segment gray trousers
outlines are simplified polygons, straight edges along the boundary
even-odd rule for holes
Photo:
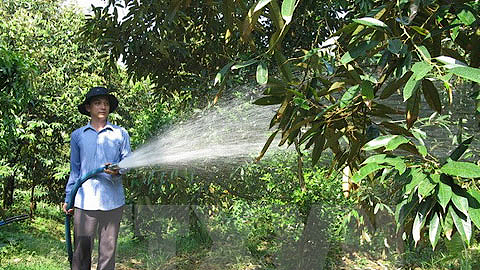
[[[72,270],[91,270],[91,259],[95,236],[98,234],[98,252],[99,256],[98,261],[97,270],[113,270],[115,267],[115,256],[118,234],[123,211],[123,206],[109,211],[91,210],[83,210],[75,207],[73,220],[74,226],[74,250],[72,262]]]

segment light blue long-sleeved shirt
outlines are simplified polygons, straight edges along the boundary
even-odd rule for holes
[[[76,182],[84,175],[89,172],[102,166],[107,162],[114,163],[118,163],[130,153],[130,138],[127,131],[123,128],[107,122],[106,126],[98,132],[89,124],[74,131],[71,136],[70,176],[66,186],[66,195],[65,202],[67,202],[69,194]],[[86,210],[101,210],[105,211],[114,209],[125,205],[125,198],[121,175],[113,176],[102,171],[88,180],[79,188],[75,198],[74,207]]]

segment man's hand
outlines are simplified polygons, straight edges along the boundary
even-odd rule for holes
[[[72,215],[74,211],[74,210],[73,208],[68,210],[67,212],[67,205],[69,204],[65,203],[63,205],[63,209],[64,213],[68,215]]]
[[[107,168],[104,170],[104,172],[109,174],[112,175],[119,175],[119,170],[113,170],[109,169],[108,166],[112,164],[113,163],[105,163],[105,166],[107,166]]]

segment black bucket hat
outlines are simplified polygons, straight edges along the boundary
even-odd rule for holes
[[[89,90],[90,91],[86,94],[84,102],[77,106],[80,113],[85,115],[90,116],[90,114],[86,109],[86,105],[90,103],[91,99],[98,96],[104,96],[108,98],[110,106],[110,113],[114,111],[118,106],[118,101],[116,97],[109,93],[110,92],[107,88],[101,87],[94,87]]]

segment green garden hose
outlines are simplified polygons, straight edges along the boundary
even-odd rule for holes
[[[73,208],[76,194],[78,190],[82,185],[86,181],[95,175],[103,171],[108,168],[113,169],[117,169],[119,165],[113,164],[111,165],[106,165],[91,171],[82,176],[76,183],[72,189],[68,197],[68,203],[66,209],[67,211]],[[66,214],[65,223],[65,235],[66,245],[70,267],[72,264],[73,254],[70,227],[71,214]]]

